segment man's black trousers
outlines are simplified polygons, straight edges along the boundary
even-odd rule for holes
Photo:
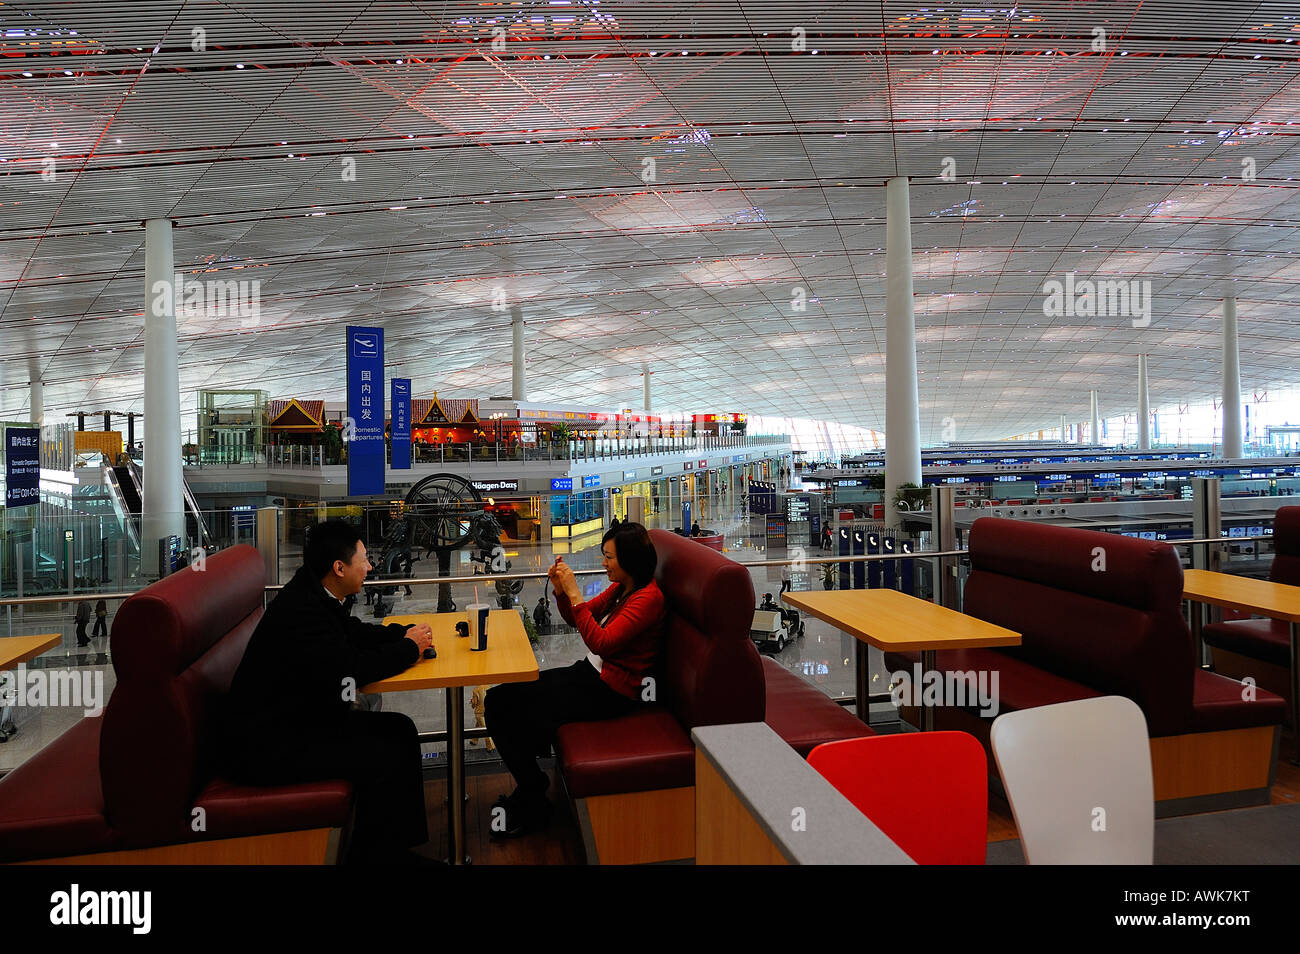
[[[485,696],[484,722],[503,761],[514,777],[521,793],[540,795],[546,792],[550,780],[537,763],[537,757],[547,755],[559,726],[571,722],[603,720],[633,712],[641,703],[617,692],[602,681],[600,675],[584,657],[569,667],[543,670],[536,681],[503,684],[491,688]]]
[[[351,851],[362,855],[395,851],[423,844],[429,840],[424,795],[421,748],[415,723],[403,713],[349,710],[339,715],[338,721],[292,738],[266,738],[228,748],[232,774],[250,784],[272,785],[343,778],[353,783],[355,809]]]

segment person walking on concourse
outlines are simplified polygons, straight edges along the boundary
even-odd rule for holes
[[[96,602],[94,610],[96,619],[91,638],[96,638],[107,637],[108,633],[107,622],[107,608],[105,600],[101,599]]]

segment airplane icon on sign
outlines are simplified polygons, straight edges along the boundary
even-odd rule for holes
[[[366,335],[358,334],[353,336],[353,357],[378,357],[378,336],[368,334]]]

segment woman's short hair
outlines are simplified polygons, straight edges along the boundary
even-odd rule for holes
[[[322,522],[308,529],[304,549],[304,563],[316,579],[324,579],[331,571],[336,560],[349,565],[355,554],[361,536],[353,525],[343,520],[335,519]]]
[[[631,576],[636,588],[640,588],[652,580],[657,566],[657,555],[646,528],[640,524],[632,522],[624,522],[607,530],[602,539],[602,547],[612,540],[614,544],[616,558],[621,569]]]

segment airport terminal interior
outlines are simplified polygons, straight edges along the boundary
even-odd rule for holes
[[[1300,323],[1299,7],[1288,3],[1084,2],[928,7],[907,3],[396,2],[19,2],[0,5],[0,450],[0,861],[88,865],[805,865],[1268,865],[1300,863]],[[395,844],[398,794],[422,789],[426,838]],[[401,751],[343,738],[343,726],[406,733]]]

